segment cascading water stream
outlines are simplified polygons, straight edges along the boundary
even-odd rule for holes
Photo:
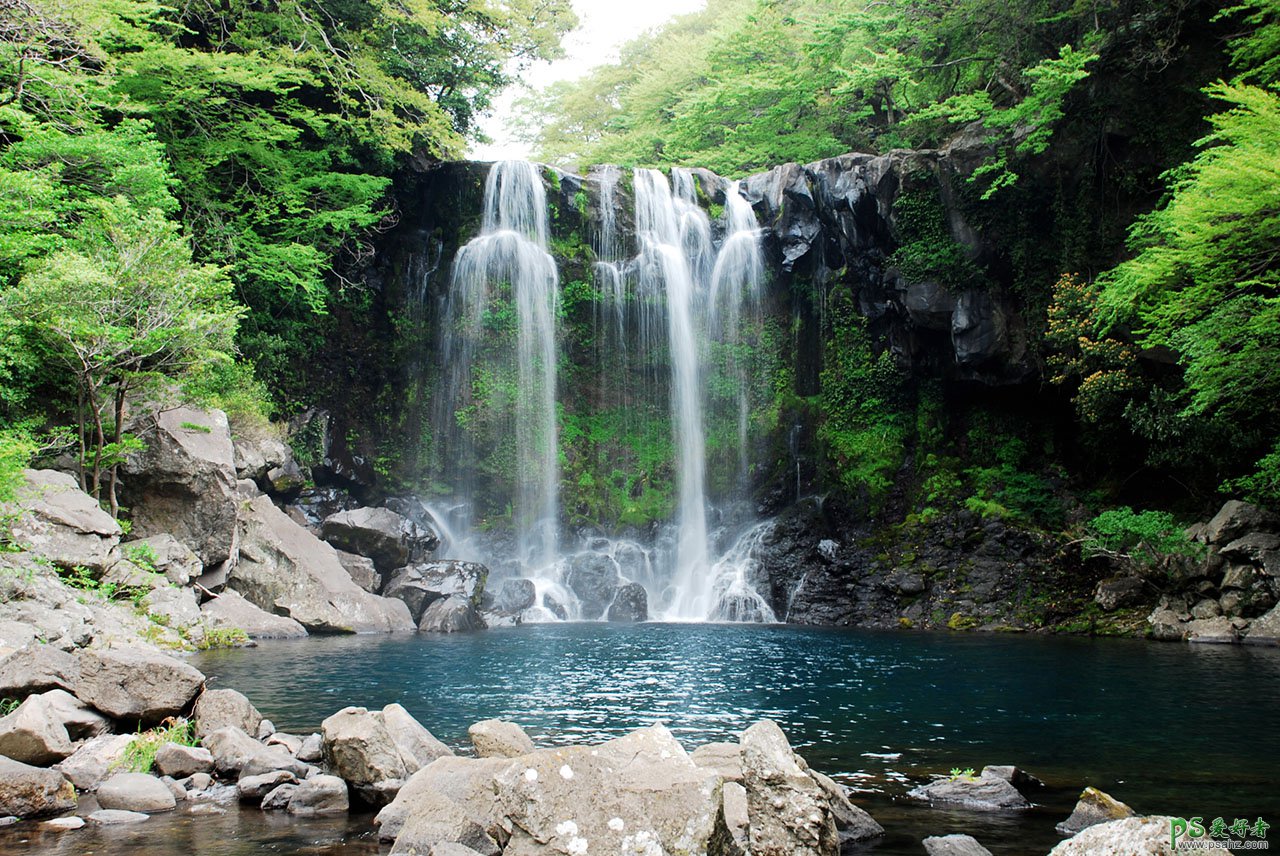
[[[486,318],[514,305],[517,329],[515,354],[516,374],[513,429],[516,441],[516,489],[514,514],[519,536],[519,560],[532,570],[553,565],[558,555],[559,477],[555,402],[556,398],[558,273],[548,247],[547,203],[541,175],[533,164],[522,161],[503,161],[492,165],[486,181],[481,234],[460,249],[455,259],[444,315],[444,360],[449,372],[444,400],[446,409],[436,422],[446,427],[445,455],[462,450],[443,466],[470,466],[468,430],[458,427],[455,415],[470,401],[477,344]],[[452,481],[471,506],[474,481],[470,473],[453,473]]]

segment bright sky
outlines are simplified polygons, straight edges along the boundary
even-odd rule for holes
[[[469,157],[479,160],[530,157],[530,152],[526,144],[511,139],[503,125],[523,87],[537,90],[559,80],[578,78],[594,67],[617,59],[622,44],[678,15],[700,10],[705,4],[704,0],[571,0],[580,25],[564,39],[565,58],[549,63],[538,63],[523,74],[521,80],[495,100],[493,112],[481,122],[481,127],[494,143],[471,146]]]

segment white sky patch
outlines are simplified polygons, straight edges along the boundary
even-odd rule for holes
[[[517,82],[496,98],[491,113],[480,120],[479,126],[494,142],[487,144],[471,144],[467,157],[478,160],[492,160],[530,157],[529,145],[511,138],[507,123],[517,98],[525,92],[539,90],[554,82],[579,78],[595,67],[617,59],[621,45],[679,15],[697,11],[704,7],[706,0],[646,0],[642,2],[620,3],[616,0],[572,0],[572,5],[579,18],[579,26],[562,40],[567,55],[558,61],[537,63],[521,75]]]

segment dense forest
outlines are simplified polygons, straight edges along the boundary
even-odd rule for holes
[[[733,177],[856,151],[940,148],[964,134],[986,148],[956,203],[1000,251],[975,260],[945,230],[934,199],[907,197],[893,263],[906,274],[1007,290],[1024,306],[1034,374],[1009,394],[967,391],[897,369],[857,315],[836,299],[826,320],[822,390],[802,401],[781,392],[778,407],[813,411],[826,449],[826,481],[878,509],[887,501],[920,520],[955,506],[1053,529],[1119,504],[1198,514],[1224,494],[1280,504],[1280,98],[1280,3],[1248,0],[1229,8],[1195,0],[1036,0],[1000,5],[970,0],[711,0],[706,7],[628,43],[619,61],[526,100],[519,120],[541,159],[558,165],[703,166]],[[115,466],[132,447],[122,419],[125,398],[159,388],[219,406],[244,419],[284,418],[331,395],[315,371],[377,299],[360,273],[400,215],[393,190],[400,175],[461,155],[495,94],[529,63],[554,56],[575,19],[566,0],[184,2],[0,0],[0,466],[8,478],[35,455],[74,452],[84,464],[84,483],[115,509]],[[1167,516],[1132,526],[1165,532]]]

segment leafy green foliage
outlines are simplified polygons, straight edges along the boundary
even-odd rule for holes
[[[200,650],[209,650],[239,647],[250,643],[250,638],[244,629],[234,627],[224,628],[205,627],[202,635],[197,642],[196,647]]]
[[[1104,555],[1124,559],[1140,567],[1150,567],[1170,556],[1196,556],[1200,552],[1171,514],[1152,510],[1137,512],[1126,505],[1100,513],[1086,524],[1086,535],[1082,543],[1082,550],[1087,555]]]
[[[11,502],[15,499],[17,489],[23,482],[23,473],[37,449],[37,444],[27,432],[19,430],[0,430],[0,504]]]
[[[850,294],[841,292],[831,296],[829,310],[832,326],[822,373],[822,421],[818,436],[825,444],[839,483],[855,495],[866,496],[874,505],[884,499],[893,484],[893,477],[903,461],[908,433],[905,417],[899,404],[902,375],[887,351],[876,354],[865,328],[865,320],[857,314]]]
[[[168,742],[184,746],[194,746],[198,744],[195,734],[193,723],[183,718],[174,718],[170,717],[158,727],[144,731],[140,730],[121,756],[112,766],[113,770],[123,772],[148,773],[153,769],[157,751]]]

